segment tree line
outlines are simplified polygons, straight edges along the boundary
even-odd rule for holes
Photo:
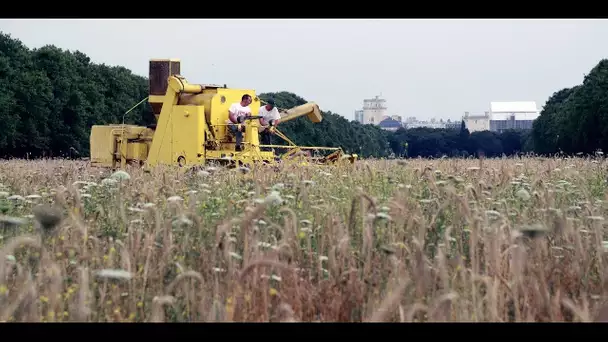
[[[126,115],[124,113],[148,95],[148,80],[123,67],[92,63],[89,57],[78,51],[69,51],[50,45],[35,49],[28,48],[19,40],[0,32],[0,137],[0,157],[32,158],[43,157],[86,157],[89,153],[89,134],[92,125],[118,123],[145,125],[155,122],[148,102],[137,107]],[[348,153],[356,153],[363,157],[456,157],[479,156],[495,157],[532,152],[546,155],[560,153],[593,153],[599,149],[605,150],[608,144],[608,123],[603,120],[608,104],[608,60],[602,60],[584,79],[582,84],[556,92],[548,100],[531,131],[509,131],[497,133],[487,131],[470,133],[462,123],[460,129],[402,128],[394,132],[386,131],[374,125],[364,125],[329,111],[323,112],[323,121],[315,124],[304,117],[280,125],[280,130],[298,145],[341,147]],[[304,99],[290,92],[260,93],[262,101],[272,97],[279,108],[290,108],[305,103]]]

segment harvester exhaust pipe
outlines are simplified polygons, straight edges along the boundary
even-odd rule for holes
[[[151,59],[149,62],[149,102],[156,119],[157,121],[162,109],[163,97],[165,96],[168,85],[168,80],[169,76],[180,75],[181,63],[179,59]]]

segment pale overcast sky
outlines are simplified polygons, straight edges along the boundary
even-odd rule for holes
[[[148,60],[152,58],[181,58],[182,73],[190,82],[226,84],[230,87],[252,88],[259,92],[288,90],[318,104],[323,108],[353,119],[355,110],[361,108],[363,99],[381,94],[387,100],[388,112],[405,117],[459,119],[465,111],[476,113],[488,110],[490,101],[536,101],[539,109],[554,91],[581,83],[584,75],[603,58],[608,58],[608,21],[603,20],[254,20],[0,20],[0,31],[10,34],[31,48],[52,44],[64,49],[83,51],[95,62],[124,66],[139,74],[147,76]]]

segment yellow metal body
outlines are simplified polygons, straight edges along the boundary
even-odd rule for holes
[[[306,148],[297,146],[277,130],[276,134],[288,142],[290,146],[274,145],[268,147],[289,149],[290,151],[279,158],[271,151],[260,151],[259,131],[260,123],[256,117],[261,104],[253,89],[235,89],[213,85],[191,84],[179,75],[180,63],[177,59],[150,60],[150,94],[148,101],[152,107],[157,123],[151,127],[145,127],[130,125],[96,125],[92,127],[90,139],[91,163],[94,166],[122,168],[129,164],[137,164],[148,167],[153,167],[160,164],[168,165],[191,166],[200,165],[213,161],[234,166],[251,164],[255,162],[275,163],[277,159],[284,161],[295,155],[297,151],[308,149],[320,149],[333,150],[332,154],[316,161],[323,163],[332,163],[339,160],[343,152],[338,148]],[[235,150],[235,139],[228,129],[228,109],[234,103],[239,103],[244,94],[249,94],[253,100],[250,106],[254,118],[244,121],[243,148],[240,152]],[[315,103],[309,103],[287,110],[281,118],[280,122],[288,121],[306,115],[312,122],[320,122],[322,118],[319,108]],[[356,156],[352,156],[349,161],[353,162]]]
[[[147,159],[149,146],[154,133],[151,129],[144,127],[129,125],[107,125],[109,126],[93,125],[91,132],[91,164],[94,166],[99,166],[116,168],[125,166],[127,162],[143,165],[143,162]]]

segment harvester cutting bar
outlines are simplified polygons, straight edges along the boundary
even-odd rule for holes
[[[261,147],[278,148],[291,149],[312,150],[329,150],[333,151],[340,150],[342,149],[339,147],[320,147],[300,146],[280,145],[258,145]]]

